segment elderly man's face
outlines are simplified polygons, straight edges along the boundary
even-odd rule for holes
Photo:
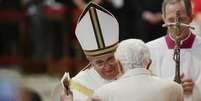
[[[111,80],[116,79],[116,78],[120,72],[119,70],[120,70],[114,57],[114,53],[107,53],[109,54],[105,54],[100,56],[90,57],[88,57],[89,61],[93,64],[91,65],[94,65],[95,69],[100,75],[103,78],[107,80]]]
[[[172,23],[176,21],[176,11],[179,10],[180,14],[180,18],[181,16],[180,20],[181,22],[186,24],[190,24],[192,20],[190,19],[192,18],[188,16],[185,9],[184,2],[182,1],[180,2],[179,2],[175,4],[167,4],[166,7],[165,13],[166,11],[165,17],[163,14],[163,18],[165,23]],[[185,27],[181,27],[181,31],[178,33],[176,31],[175,26],[171,26],[173,27],[168,27],[168,31],[173,37],[177,36],[181,38],[182,39],[186,37],[189,33],[189,28]]]

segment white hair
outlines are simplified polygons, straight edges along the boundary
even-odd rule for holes
[[[141,68],[145,67],[144,65],[144,61],[148,61],[150,58],[150,53],[148,48],[145,43],[141,40],[137,39],[129,39],[125,40],[121,42],[120,43],[116,50],[115,54],[115,58],[118,60],[119,60],[123,67],[124,72],[125,71],[135,68]]]

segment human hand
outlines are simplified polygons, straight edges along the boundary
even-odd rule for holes
[[[87,101],[101,101],[99,97],[97,96],[90,96],[92,97],[88,97]]]
[[[85,0],[73,0],[74,3],[78,8],[79,9],[82,11],[83,11],[87,4],[83,1]]]
[[[145,13],[144,11],[142,17],[147,21],[150,23],[154,24],[160,22],[162,19],[162,17],[160,13],[156,13],[156,14],[149,11],[145,11]]]
[[[194,84],[192,80],[193,79],[186,79],[184,78],[184,74],[182,74],[181,77],[181,82],[182,80],[181,84],[183,89],[184,95],[191,95],[193,91]]]
[[[73,96],[71,94],[67,95],[64,93],[62,96],[61,94],[60,101],[73,101]]]

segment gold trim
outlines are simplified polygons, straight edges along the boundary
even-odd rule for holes
[[[102,7],[92,1],[88,3],[88,4],[81,14],[78,19],[78,22],[76,23],[79,23],[83,17],[91,7],[93,7],[102,11],[108,14],[113,17],[115,16],[113,15],[109,12],[109,11]]]
[[[100,48],[104,48],[105,47],[103,38],[102,34],[98,20],[98,17],[97,17],[95,8],[91,7],[93,8],[90,8],[90,11],[92,16],[91,16],[93,24],[95,29],[94,28],[95,32],[96,36],[97,34],[97,39],[98,43],[100,46]]]
[[[92,89],[85,87],[87,86],[82,85],[78,82],[76,82],[76,81],[71,79],[70,82],[70,88],[76,90],[81,93],[87,96],[92,96],[94,92]]]
[[[86,51],[85,49],[84,53],[88,56],[94,56],[98,55],[109,52],[113,51],[117,48],[118,44],[113,45],[115,46],[110,47],[106,47],[106,48],[93,51]]]

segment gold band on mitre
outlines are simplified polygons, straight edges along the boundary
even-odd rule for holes
[[[108,47],[98,49],[94,50],[84,50],[85,55],[88,56],[96,56],[105,54],[110,52],[114,52],[116,49],[118,45],[118,42]]]

